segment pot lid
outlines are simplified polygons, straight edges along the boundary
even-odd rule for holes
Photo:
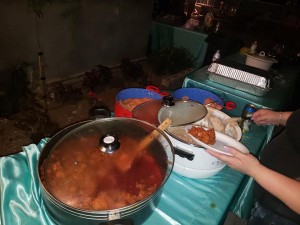
[[[171,126],[179,126],[189,124],[202,119],[207,113],[207,108],[203,105],[195,101],[189,100],[181,100],[183,99],[173,101],[173,98],[170,96],[164,96],[163,101],[159,100],[156,100],[143,103],[134,108],[132,112],[132,116],[137,119],[146,121],[152,124],[157,125],[161,123],[166,119],[169,118],[172,122]]]
[[[264,51],[262,51],[258,54],[249,53],[245,53],[248,57],[261,61],[268,62],[277,63],[278,61],[270,57],[266,56]]]
[[[156,127],[146,122],[130,118],[106,118],[89,122],[76,128],[64,136],[54,145],[45,161],[43,165],[44,172],[42,173],[45,187],[53,196],[61,202],[69,206],[86,210],[109,210],[127,206],[143,200],[157,191],[163,184],[168,177],[173,166],[174,157],[171,143],[166,135]],[[146,145],[141,146],[146,138],[151,138]]]

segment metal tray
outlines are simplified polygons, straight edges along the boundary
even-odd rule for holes
[[[271,74],[265,71],[252,67],[242,64],[228,60],[218,60],[210,65],[207,69],[209,75],[209,79],[213,81],[233,88],[238,89],[243,91],[254,95],[261,96],[267,93],[271,88]]]
[[[262,96],[266,94],[270,89],[271,88],[261,88],[261,87],[250,84],[237,80],[214,73],[209,72],[209,76],[208,76],[210,80],[220,84],[234,88],[257,96]]]

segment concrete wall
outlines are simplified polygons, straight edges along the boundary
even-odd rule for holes
[[[148,45],[151,23],[151,19],[153,7],[153,0],[75,0],[71,1],[65,0],[57,1],[53,0],[53,4],[45,7],[44,12],[44,16],[38,20],[40,45],[45,57],[47,81],[55,80],[79,73],[89,70],[94,66],[100,64],[108,66],[113,66],[120,63],[123,57],[128,57],[131,59],[136,59],[145,57]],[[35,14],[27,9],[27,0],[2,1],[0,3],[0,68],[18,64],[24,61],[31,63],[36,68],[38,60],[38,49],[36,29]]]

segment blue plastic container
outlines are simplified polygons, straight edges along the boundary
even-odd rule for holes
[[[219,105],[224,106],[224,103],[220,97],[209,91],[197,88],[182,88],[175,90],[172,95],[173,95],[174,99],[181,99],[186,96],[191,100],[196,101],[202,104],[204,103],[205,99],[210,98],[216,103]]]

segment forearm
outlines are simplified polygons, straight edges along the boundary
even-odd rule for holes
[[[300,214],[300,182],[296,180],[289,178],[266,167],[262,165],[260,167],[253,172],[253,174],[250,174],[256,181],[258,183],[265,189],[283,202],[290,208],[297,213]]]

